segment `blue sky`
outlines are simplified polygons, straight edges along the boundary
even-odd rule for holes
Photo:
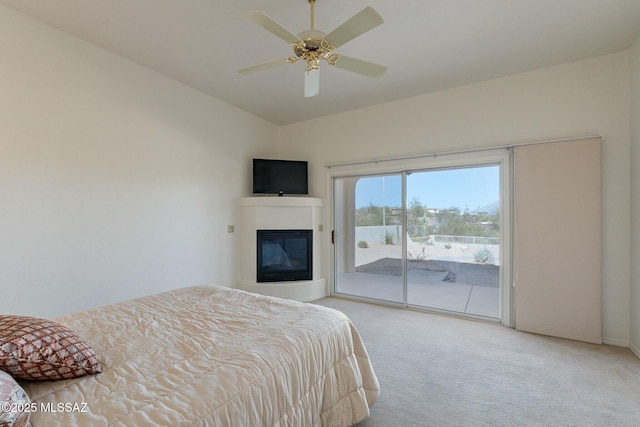
[[[423,205],[432,208],[442,208],[458,207],[463,210],[467,209],[471,211],[491,204],[499,200],[499,166],[485,166],[471,168],[438,170],[411,173],[407,178],[407,198],[409,202],[414,198],[418,198]],[[390,175],[386,176],[366,177],[359,179],[356,185],[356,208],[371,205],[401,206],[401,175]]]

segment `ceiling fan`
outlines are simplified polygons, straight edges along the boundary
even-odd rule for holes
[[[247,17],[263,28],[290,44],[295,56],[275,60],[238,70],[242,74],[247,74],[267,69],[287,63],[294,63],[302,59],[306,62],[304,92],[304,97],[311,97],[319,94],[319,65],[321,60],[325,60],[328,64],[348,71],[375,78],[381,76],[387,71],[387,67],[343,55],[332,53],[335,49],[383,23],[382,17],[371,7],[365,8],[328,34],[315,29],[314,16],[314,6],[317,0],[307,0],[310,5],[310,28],[295,35],[261,11],[254,10],[244,13]]]

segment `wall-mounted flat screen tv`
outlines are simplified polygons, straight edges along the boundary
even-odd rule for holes
[[[308,195],[308,166],[306,161],[265,159],[253,159],[253,194],[260,194],[297,195]]]

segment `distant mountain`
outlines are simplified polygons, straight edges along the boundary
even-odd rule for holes
[[[500,206],[500,201],[496,201],[488,205],[481,207],[479,207],[472,211],[470,212],[477,212],[475,213],[484,212],[491,214],[494,213],[499,210]]]

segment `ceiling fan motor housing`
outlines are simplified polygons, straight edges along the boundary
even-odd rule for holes
[[[308,64],[308,69],[317,69],[320,60],[323,59],[327,61],[330,65],[335,65],[340,56],[336,54],[330,54],[336,48],[330,44],[325,38],[326,34],[324,32],[316,30],[307,30],[296,35],[304,42],[300,43],[292,44],[294,53],[298,59],[304,59]]]
[[[298,37],[304,42],[291,45],[293,46],[294,52],[298,57],[303,56],[306,52],[311,51],[315,51],[322,50],[322,41],[326,35],[326,34],[320,31],[314,30],[307,30],[298,34]]]

